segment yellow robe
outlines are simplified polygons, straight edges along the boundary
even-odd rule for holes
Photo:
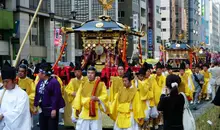
[[[115,97],[115,96],[124,85],[123,86],[123,81],[121,77],[118,76],[114,77],[112,75],[111,80],[111,85],[109,89],[110,92],[109,97],[109,101],[110,103],[113,102],[113,101]]]
[[[74,123],[72,123],[71,114],[72,116],[72,105],[74,98],[72,95],[73,92],[76,92],[76,94],[81,84],[85,82],[87,79],[86,77],[82,77],[82,78],[83,79],[79,80],[76,78],[71,79],[69,83],[65,88],[65,89],[64,97],[65,101],[66,106],[65,104],[64,115],[64,125],[67,126],[74,126]]]
[[[154,75],[152,75],[151,79],[152,77],[151,81],[153,92],[153,100],[150,101],[150,105],[151,107],[156,106],[157,106],[160,100],[160,97],[162,93],[163,88],[165,87],[166,77],[162,75],[161,76],[157,76],[156,74]]]
[[[115,99],[110,107],[110,111],[111,115],[112,116],[114,121],[116,121],[116,124],[118,128],[130,128],[131,126],[131,113],[133,113],[133,117],[137,123],[142,123],[137,120],[145,117],[144,110],[140,99],[140,95],[136,87],[129,88],[123,87],[117,95],[116,93],[116,97]]]
[[[35,85],[33,80],[29,78],[28,79],[27,77],[23,79],[19,78],[18,82],[18,86],[22,88],[22,89],[26,91],[27,95],[29,96],[30,108],[31,112],[34,112],[34,102],[36,87],[36,85]]]
[[[187,74],[190,76],[193,74],[191,70],[192,69],[186,69],[185,72]]]
[[[151,107],[150,106],[147,106],[147,104],[145,103],[149,102],[149,103],[148,105],[149,105],[150,105],[150,100],[154,99],[153,98],[153,91],[152,87],[151,80],[150,78],[146,79],[143,81],[139,81],[138,79],[138,91],[140,95],[142,105],[144,110],[148,110],[148,107]],[[133,82],[133,87],[134,85],[134,80]],[[145,116],[147,116],[146,114]]]
[[[89,114],[89,110],[90,102],[92,94],[93,89],[95,84],[95,81],[91,81],[87,80],[84,84],[81,84],[79,88],[75,98],[73,102],[73,106],[72,106],[75,110],[79,110],[81,113],[79,118],[86,120],[98,120],[98,118],[100,115],[98,113],[99,110],[104,110],[101,106],[101,104],[97,102],[95,103],[96,115],[95,117],[90,117]],[[104,83],[102,82],[100,82],[97,88],[96,94],[95,96],[99,98],[99,99],[105,106],[106,108],[108,105],[108,99],[106,87]],[[108,109],[107,107],[106,109]]]
[[[185,93],[186,96],[192,99],[193,99],[193,94],[195,87],[194,89],[194,84],[193,84],[191,76],[190,76],[186,73],[185,72],[183,76],[179,75],[181,79],[181,82],[178,89],[179,89],[179,92],[181,92]],[[190,90],[189,83],[189,81],[192,87]]]
[[[208,84],[211,77],[211,72],[210,74],[207,70],[205,73],[204,69],[202,72],[201,70],[201,74],[205,75],[204,76],[204,84],[202,88],[202,94],[207,94]]]

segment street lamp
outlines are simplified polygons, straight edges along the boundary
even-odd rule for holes
[[[76,16],[77,12],[75,11],[71,11],[71,15],[73,20],[77,19],[76,18]]]
[[[55,13],[51,12],[50,11],[49,15],[51,19],[51,21],[54,21]]]

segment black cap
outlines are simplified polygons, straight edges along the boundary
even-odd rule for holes
[[[74,66],[73,62],[70,62],[69,66],[73,68],[74,68]]]
[[[166,65],[167,70],[171,70],[172,68],[172,66],[168,64],[167,67]]]
[[[120,66],[124,68],[125,68],[125,65],[121,58],[119,59],[118,68]]]
[[[28,66],[28,61],[25,59],[23,59],[21,60],[19,65],[24,64],[27,66]]]
[[[156,69],[163,69],[164,67],[159,61],[156,65]]]
[[[16,69],[13,67],[7,66],[3,66],[3,68],[1,72],[2,78],[2,80],[9,79],[10,79],[14,80],[16,77]]]
[[[202,65],[204,66],[202,67],[206,67],[209,68],[209,64],[207,63]]]
[[[3,66],[6,66],[11,67],[11,64],[6,60]]]
[[[45,62],[47,63],[42,63],[40,66],[40,67],[39,71],[49,76],[51,75],[53,71],[52,72],[52,68],[51,63]]]
[[[186,60],[185,63],[189,65],[190,64],[189,60]]]
[[[75,65],[75,69],[73,70],[82,70],[80,60],[78,63],[76,60]]]
[[[128,69],[124,75],[123,78],[128,78],[129,81],[133,80],[134,78],[131,68],[128,68]]]
[[[185,68],[185,63],[183,62],[182,61],[180,65],[180,69],[181,69],[185,70],[186,66]]]
[[[142,68],[139,70],[140,71],[135,74],[139,75],[145,75],[146,74],[146,70],[143,68]]]
[[[96,68],[94,66],[90,66],[87,70],[88,71],[95,71],[96,73]]]

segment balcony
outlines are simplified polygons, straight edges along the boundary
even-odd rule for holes
[[[13,12],[12,11],[8,11],[3,9],[4,10],[0,10],[0,17],[1,15],[0,22],[0,29],[9,30],[9,29],[13,29],[14,25],[13,18]]]

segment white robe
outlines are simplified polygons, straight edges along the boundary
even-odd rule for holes
[[[0,121],[0,130],[31,130],[31,119],[29,103],[29,99],[27,93],[21,89],[21,88],[16,85],[14,89],[10,90],[6,90],[2,100],[1,108],[0,109],[0,113],[3,114],[4,117],[2,121]],[[3,91],[5,90],[1,89],[3,90],[0,90],[0,97],[2,97]]]

